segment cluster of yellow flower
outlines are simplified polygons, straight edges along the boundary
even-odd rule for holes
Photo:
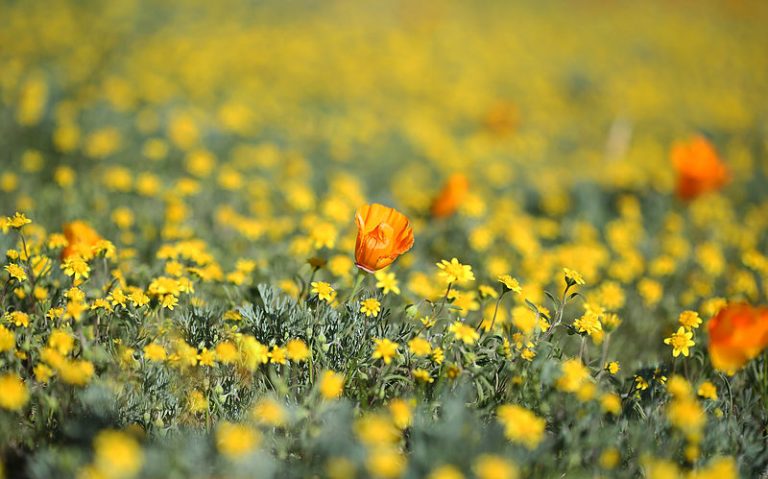
[[[764,99],[768,96],[767,8],[758,1],[706,2],[691,16],[690,5],[586,2],[575,8],[542,8],[530,2],[360,2],[332,0],[308,7],[271,1],[101,2],[58,0],[43,6],[17,1],[4,6],[0,42],[0,135],[3,139],[0,196],[0,476],[130,479],[136,477],[429,477],[433,479],[573,476],[726,478],[764,474],[768,368],[768,214]]]

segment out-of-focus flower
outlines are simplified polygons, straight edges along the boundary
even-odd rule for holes
[[[345,378],[343,374],[337,373],[333,371],[326,371],[320,376],[319,388],[320,394],[326,399],[335,399],[341,396],[343,391]]]
[[[0,376],[0,391],[3,391],[0,395],[0,408],[14,411],[18,411],[26,404],[29,399],[29,393],[25,384],[19,377],[14,374],[10,373]]]
[[[365,271],[371,273],[381,269],[389,265],[399,256],[411,249],[414,241],[413,232],[409,219],[395,209],[378,204],[363,205],[357,212],[355,218],[358,230],[355,248],[355,265]]]
[[[709,338],[709,353],[713,366],[720,371],[732,374],[758,355],[768,346],[768,308],[762,307],[755,307],[745,304],[731,304],[720,310],[717,315],[708,322],[707,327]]]
[[[707,192],[718,190],[729,180],[728,172],[711,143],[703,137],[696,137],[691,140],[674,145],[671,152],[671,159],[678,176],[677,181],[677,194],[680,198],[688,200]]]
[[[93,255],[93,248],[103,239],[88,223],[78,220],[69,223],[64,226],[63,231],[68,243],[61,253],[61,259],[65,260],[75,256],[79,256],[85,259],[90,259]]]
[[[261,436],[259,432],[248,426],[240,424],[235,424],[227,422],[222,422],[216,430],[216,444],[219,451],[224,455],[232,459],[238,459],[248,454],[260,444],[261,440]]]
[[[469,188],[469,184],[466,176],[460,173],[454,173],[448,179],[439,194],[436,196],[431,205],[430,211],[433,217],[441,218],[450,216],[456,212],[463,202],[467,195]]]
[[[544,436],[546,421],[527,409],[517,405],[507,404],[498,407],[497,414],[499,420],[504,426],[507,438],[515,442],[521,443],[529,449],[535,449],[542,440]]]

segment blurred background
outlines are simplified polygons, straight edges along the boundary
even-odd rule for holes
[[[758,1],[609,1],[535,2],[381,1],[117,1],[2,1],[0,20],[0,135],[4,165],[18,165],[30,144],[43,153],[47,181],[61,165],[81,171],[100,167],[99,159],[136,168],[153,168],[167,145],[185,152],[199,147],[215,153],[213,161],[185,165],[182,155],[169,155],[169,164],[198,174],[257,156],[263,164],[286,152],[298,165],[295,172],[322,184],[324,175],[337,169],[349,170],[386,196],[388,191],[415,206],[427,201],[436,179],[456,170],[472,171],[476,181],[501,190],[518,176],[535,183],[596,179],[626,186],[672,187],[667,154],[670,141],[701,131],[715,138],[738,174],[752,170],[751,156],[765,132],[768,85],[768,5]]]

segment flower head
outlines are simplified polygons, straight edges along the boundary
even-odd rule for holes
[[[695,345],[695,343],[692,339],[693,333],[685,330],[685,328],[681,326],[678,330],[669,337],[664,339],[664,343],[671,346],[673,349],[673,357],[677,357],[681,354],[686,357],[689,356],[689,348]]]
[[[389,265],[399,256],[411,249],[414,241],[412,228],[407,218],[395,209],[378,204],[371,204],[361,207],[356,213],[355,219],[358,229],[355,250],[355,263],[358,268],[370,273],[377,271]]]
[[[497,414],[499,420],[503,425],[505,429],[505,434],[507,438],[514,442],[521,443],[529,449],[535,449],[543,438],[546,421],[527,409],[517,405],[506,404],[498,407]]]
[[[336,292],[330,284],[326,282],[319,281],[315,282],[311,282],[311,292],[316,295],[320,300],[325,301],[329,303],[333,302],[336,296]]]
[[[469,345],[474,344],[478,340],[480,336],[478,332],[473,328],[460,321],[456,321],[448,328],[449,332],[453,333],[453,334],[457,340],[460,340]]]
[[[715,317],[708,322],[707,327],[709,338],[709,354],[713,365],[716,369],[732,374],[761,353],[768,345],[768,308],[759,308],[744,304],[731,304],[720,310]]]
[[[23,282],[28,278],[25,272],[22,267],[14,263],[12,263],[5,266],[4,269],[8,272],[11,277],[15,279],[19,282]]]
[[[698,328],[702,321],[697,312],[687,310],[689,311],[684,311],[679,315],[678,320],[679,324],[683,326],[686,330],[690,330]]]
[[[5,223],[10,227],[16,229],[20,229],[24,226],[31,223],[32,221],[26,217],[23,213],[16,212],[13,217],[5,217]]]
[[[375,274],[376,281],[377,279],[376,287],[382,289],[382,292],[385,296],[391,292],[397,295],[401,294],[400,293],[400,289],[398,285],[398,282],[394,273],[383,271],[377,271]]]
[[[380,302],[375,298],[368,298],[360,301],[360,312],[364,314],[368,317],[376,316],[380,313],[381,306]]]
[[[515,293],[519,294],[523,291],[518,281],[514,278],[507,274],[498,276],[498,281],[503,285],[504,291],[511,291]]]
[[[469,184],[465,175],[456,172],[449,177],[441,191],[433,201],[431,205],[430,211],[433,217],[440,218],[450,216],[456,212],[463,202],[467,195],[469,188]]]
[[[563,268],[565,279],[567,284],[572,285],[584,285],[585,281],[580,273],[576,271],[572,270],[568,268]]]
[[[61,251],[61,259],[66,260],[72,257],[78,256],[89,260],[94,255],[94,247],[103,239],[88,223],[78,220],[67,224],[63,228],[65,237],[67,241],[67,246]]]
[[[674,145],[671,152],[671,159],[678,176],[677,181],[677,194],[681,199],[688,200],[705,193],[720,189],[729,179],[729,173],[711,143],[703,137],[696,137],[688,141]]]
[[[345,378],[343,374],[337,373],[333,371],[326,371],[320,375],[319,390],[323,398],[328,399],[335,399],[341,396],[343,391]]]
[[[457,258],[452,258],[452,261],[443,260],[435,265],[440,269],[439,275],[448,283],[463,283],[475,280],[474,274],[470,265],[464,265],[459,262]]]
[[[393,357],[397,354],[398,344],[393,342],[386,338],[378,338],[373,340],[375,345],[374,351],[372,355],[373,359],[382,359],[385,364],[390,364]]]
[[[15,411],[20,410],[28,401],[29,397],[29,393],[25,384],[19,377],[11,373],[0,376],[0,390],[3,394],[0,394],[0,408]]]

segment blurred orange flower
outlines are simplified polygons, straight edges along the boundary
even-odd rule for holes
[[[62,250],[61,259],[64,260],[74,256],[80,256],[87,260],[93,256],[93,248],[103,238],[87,223],[81,220],[77,220],[63,226],[64,234],[69,244]]]
[[[450,176],[438,196],[433,201],[431,208],[431,213],[433,217],[440,218],[449,216],[455,213],[466,197],[468,192],[469,186],[468,180],[463,174],[455,173]]]
[[[483,122],[486,129],[493,134],[499,137],[508,137],[516,131],[519,123],[519,111],[515,104],[505,101],[497,101],[490,107],[485,116]]]
[[[709,321],[707,327],[709,335],[709,352],[712,364],[717,370],[732,374],[746,363],[761,353],[768,345],[768,308],[763,307],[759,308],[744,304],[731,304],[722,309],[718,314]]]
[[[412,228],[407,217],[395,209],[379,204],[372,204],[361,207],[356,213],[355,219],[358,227],[358,231],[355,249],[356,266],[368,272],[373,272],[381,269],[389,265],[400,255],[406,252],[412,247],[414,240]]]
[[[677,184],[677,195],[686,201],[704,193],[720,189],[729,179],[729,175],[726,166],[720,159],[714,147],[708,140],[700,136],[694,138],[687,142],[674,144],[671,154],[672,163],[678,175]]]

